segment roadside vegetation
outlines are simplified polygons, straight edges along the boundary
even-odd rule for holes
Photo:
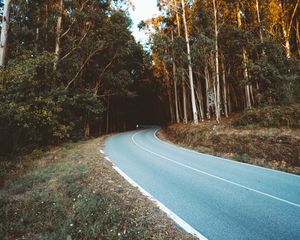
[[[213,121],[208,121],[199,125],[192,125],[174,124],[160,131],[159,136],[174,143],[205,153],[252,164],[297,174],[300,174],[300,139],[299,116],[299,105],[289,106],[284,106],[266,110],[266,108],[256,109],[250,110],[242,115],[236,115],[228,119],[224,119],[220,125]]]
[[[0,238],[6,240],[13,239],[68,239],[122,239],[126,240],[155,239],[194,239],[190,236],[182,232],[155,206],[135,188],[131,186],[113,170],[111,164],[99,154],[99,147],[105,139],[101,138],[84,142],[64,144],[60,147],[55,147],[48,151],[36,151],[30,155],[22,157],[15,161],[0,162],[0,182],[1,186],[0,195]]]

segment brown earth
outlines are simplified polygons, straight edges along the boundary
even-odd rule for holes
[[[159,136],[174,143],[203,152],[236,160],[293,173],[300,174],[300,129],[278,128],[265,128],[249,126],[250,127],[233,127],[231,124],[232,119],[228,119],[217,125],[215,121],[204,122],[197,125],[190,125],[176,124],[163,129],[159,132]]]

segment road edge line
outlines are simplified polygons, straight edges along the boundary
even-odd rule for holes
[[[204,153],[198,151],[183,147],[174,143],[163,140],[158,137],[157,134],[160,129],[157,129],[154,133],[154,137],[159,141],[165,144],[175,147],[177,147],[184,151],[193,153],[195,154],[213,158],[227,161],[232,162],[236,164],[239,164],[249,166],[253,168],[256,168],[264,170],[273,172],[280,173],[294,177],[299,178],[300,176],[292,173],[282,171],[270,168],[260,166],[244,162],[242,162],[234,160],[227,158],[219,157],[217,156]]]
[[[178,165],[194,171],[211,177],[217,179],[221,181],[226,182],[231,184],[256,193],[266,196],[271,198],[294,206],[300,208],[300,204],[289,201],[261,191],[246,186],[224,178],[218,176],[201,170],[179,162],[162,155],[154,152],[142,146],[135,141],[134,138],[138,133],[137,133],[132,136],[132,140],[136,146],[152,154]]]
[[[194,236],[201,240],[207,240],[207,238],[205,237],[190,225],[168,208],[162,203],[156,199],[149,193],[139,185],[119,168],[115,165],[113,163],[113,168],[130,184],[134,187],[138,188],[139,191],[157,206],[161,210],[166,213],[169,218],[171,219],[179,226],[185,231],[193,236]]]
[[[112,161],[108,156],[104,156],[105,159],[111,163],[114,170],[121,176],[131,185],[134,187],[138,188],[138,190],[152,202],[161,210],[166,213],[167,217],[174,221],[177,225],[185,231],[193,236],[197,237],[200,240],[208,240],[208,239],[186,222],[168,208],[162,203],[156,199],[149,193],[139,185],[112,162]],[[104,155],[104,153],[101,149],[99,152],[103,155]]]

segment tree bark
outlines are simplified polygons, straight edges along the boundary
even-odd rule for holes
[[[183,116],[183,123],[186,124],[187,124],[188,119],[187,114],[187,98],[186,85],[184,73],[182,71],[181,75],[182,91],[182,98]],[[178,12],[176,12],[176,16],[177,26],[178,36],[181,37],[181,21]],[[174,0],[174,4],[177,8],[178,4],[177,0]]]
[[[38,25],[36,28],[35,44],[35,52],[38,53],[38,49],[40,34],[40,30],[39,26],[40,22],[40,17],[39,15],[37,19]],[[40,15],[40,10],[39,13]]]
[[[283,30],[283,34],[285,43],[286,56],[289,60],[291,57],[291,50],[290,39],[290,35],[288,31],[285,27],[284,25],[282,29]]]
[[[256,0],[256,7],[257,15],[257,19],[259,26],[259,34],[261,43],[262,43],[264,42],[263,37],[263,35],[261,23],[260,11],[259,4],[259,0]]]
[[[176,122],[179,123],[180,121],[179,113],[178,98],[177,81],[176,65],[174,57],[174,50],[172,46],[172,62],[173,72],[174,88],[174,96],[175,106],[176,118]],[[173,43],[174,39],[173,31],[171,31],[171,37]]]
[[[223,56],[222,61],[222,77],[223,93],[223,98],[224,112],[226,117],[228,117],[228,110],[227,93],[227,88],[226,84],[227,86],[226,79],[226,71],[224,61],[225,61]]]
[[[45,26],[46,30],[45,37],[45,44],[47,50],[48,48],[48,37],[49,21],[49,2],[50,1],[46,0],[45,9]]]
[[[245,85],[244,89],[245,93],[245,105],[247,109],[251,108],[252,107],[251,103],[250,92],[249,79],[249,75],[247,65],[247,53],[245,47],[243,47],[243,61],[244,73]],[[241,28],[242,26],[241,13],[239,3],[238,1],[237,6],[237,17],[238,27]]]
[[[90,135],[90,115],[88,110],[85,126],[85,131],[84,135],[85,137],[89,137]]]
[[[173,107],[172,100],[171,82],[171,79],[169,78],[167,80],[168,82],[167,87],[168,99],[169,105],[170,115],[171,123],[174,123],[175,120]]]
[[[292,14],[290,17],[285,14],[285,10],[283,5],[281,1],[279,1],[279,5],[281,9],[281,23],[283,34],[284,39],[285,43],[286,56],[289,60],[290,59],[292,55],[291,48],[290,39],[291,35],[291,31],[294,19],[294,18],[296,15],[300,2],[300,0],[297,0],[296,4],[295,5],[292,10],[293,10]]]
[[[59,9],[59,15],[57,20],[56,33],[55,53],[55,59],[54,66],[54,70],[58,69],[57,68],[58,61],[60,56],[61,46],[61,41],[62,25],[62,21],[64,8],[64,4],[63,0],[60,0]]]
[[[211,118],[210,105],[209,92],[210,94],[210,83],[209,85],[210,81],[209,76],[208,64],[206,62],[205,64],[205,83],[206,99],[206,113],[207,119],[210,119]]]
[[[188,66],[189,78],[190,82],[191,94],[191,98],[193,121],[194,124],[198,124],[199,123],[198,118],[198,113],[196,105],[195,97],[195,93],[193,75],[192,64],[190,48],[189,38],[187,25],[185,7],[184,0],[181,0],[183,14],[182,14],[184,26],[186,43],[187,47]]]
[[[7,55],[8,47],[7,49],[8,42],[8,38],[9,22],[9,18],[10,4],[11,0],[4,0],[4,5],[2,21],[1,37],[0,42],[0,67],[2,67],[6,65],[7,59]]]
[[[203,107],[204,109],[203,104],[203,100],[202,89],[200,79],[199,80],[197,85],[196,83],[196,96],[198,101],[199,111],[200,109],[199,113],[200,112],[199,116],[201,121],[204,121],[204,112]]]
[[[296,23],[295,32],[296,30],[297,45],[297,51],[299,57],[300,55],[300,27],[299,20],[297,20]]]
[[[215,102],[216,110],[215,108],[216,114],[216,120],[219,124],[220,118],[220,83],[219,64],[219,57],[218,38],[218,32],[217,13],[216,2],[217,1],[213,0],[214,16],[215,37],[215,59],[216,77],[216,104]]]

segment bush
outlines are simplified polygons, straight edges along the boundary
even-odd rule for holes
[[[83,128],[87,118],[91,120],[97,119],[101,117],[103,111],[103,107],[99,98],[92,93],[89,89],[71,90],[65,90],[64,86],[58,83],[58,78],[53,70],[54,55],[50,53],[45,52],[36,56],[29,54],[25,54],[14,60],[10,61],[7,67],[0,70],[0,145],[1,143],[0,156],[20,152],[29,152],[33,149],[40,146],[59,143],[67,139],[71,138]]]
[[[281,127],[300,128],[300,104],[294,104],[296,105],[284,106],[270,106],[259,108],[251,109],[247,111],[237,120],[233,121],[233,125],[235,126],[258,125],[264,127]]]

